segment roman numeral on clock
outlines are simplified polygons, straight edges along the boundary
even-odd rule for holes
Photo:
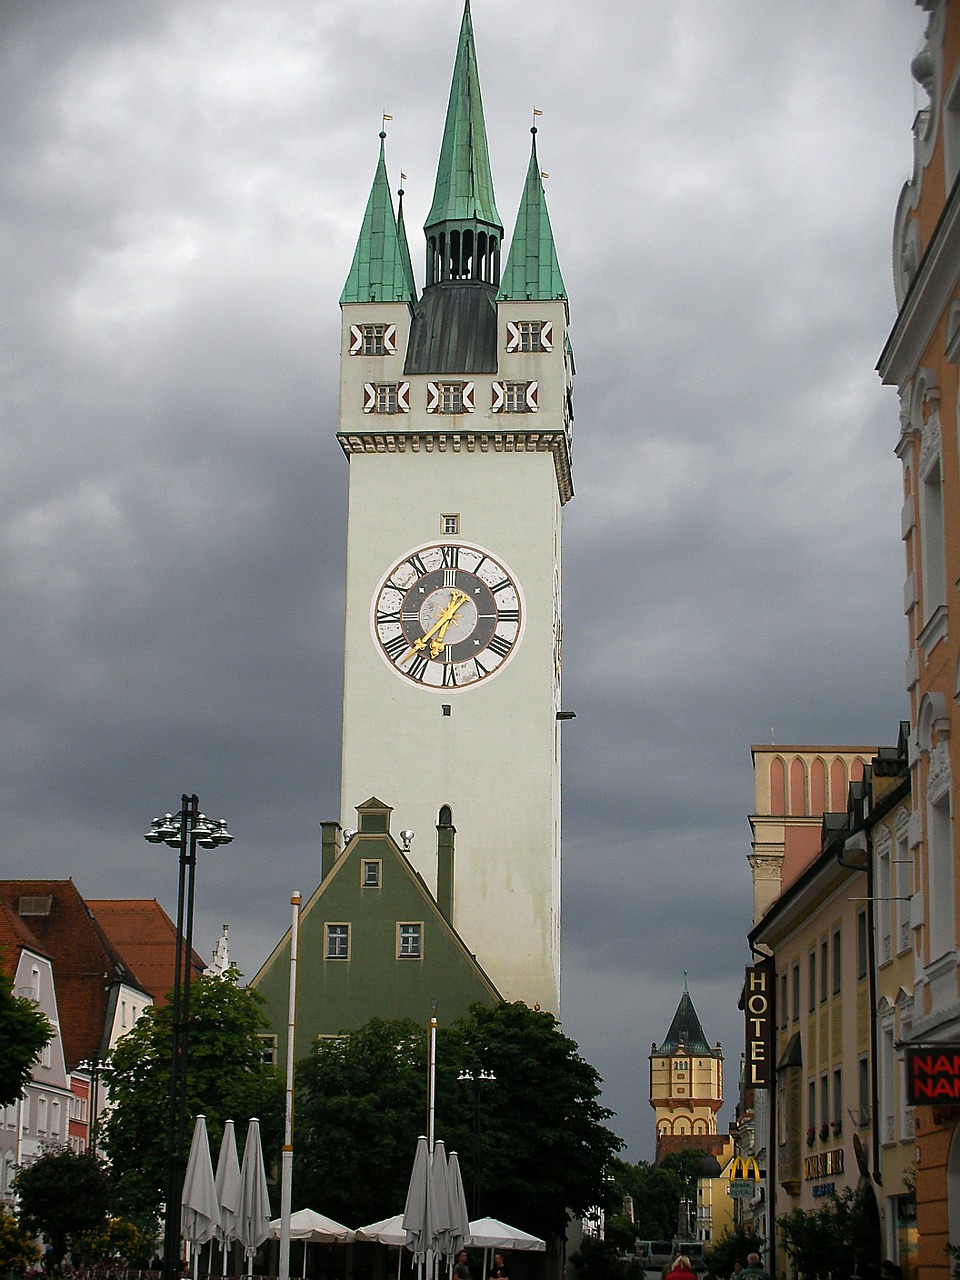
[[[414,653],[407,668],[410,675],[419,681],[422,681],[428,667],[428,659],[419,653]]]
[[[445,663],[443,669],[443,687],[456,687],[457,683],[454,666],[449,663]]]
[[[399,623],[401,620],[401,613],[399,609],[395,611],[377,612],[376,621],[377,626],[393,623]]]
[[[507,656],[511,650],[511,643],[498,634],[494,634],[487,647],[495,654],[501,657]]]
[[[386,641],[382,641],[385,652],[394,660],[396,660],[409,649],[409,644],[406,637],[402,633]]]
[[[519,609],[504,609],[498,611],[498,617],[500,621],[511,623],[519,623]]]
[[[459,565],[460,547],[455,545],[446,545],[441,548],[442,556],[442,567],[447,568],[456,569]]]

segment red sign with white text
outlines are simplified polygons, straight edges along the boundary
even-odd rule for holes
[[[945,1044],[931,1047],[906,1046],[907,1087],[907,1103],[911,1106],[930,1104],[942,1105],[954,1103],[960,1105],[960,1045]]]

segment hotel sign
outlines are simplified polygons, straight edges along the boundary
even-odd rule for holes
[[[907,1087],[907,1102],[910,1106],[935,1104],[940,1105],[955,1103],[960,1104],[960,1044],[945,1044],[922,1046],[906,1046]]]
[[[746,968],[743,1005],[745,1013],[746,1047],[746,1067],[745,1084],[747,1088],[770,1089],[773,1083],[774,1017],[773,1001],[775,986],[775,966],[772,958]]]

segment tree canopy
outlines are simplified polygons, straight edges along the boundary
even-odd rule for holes
[[[828,1280],[829,1276],[870,1274],[879,1270],[880,1246],[879,1214],[872,1189],[854,1189],[849,1187],[828,1197],[823,1207],[817,1211],[795,1210],[777,1220],[781,1239],[795,1270],[810,1280]]]
[[[267,1027],[258,993],[239,985],[239,973],[234,967],[221,977],[204,977],[191,985],[187,1103],[188,1131],[196,1114],[204,1113],[215,1159],[225,1120],[233,1118],[241,1143],[249,1117],[259,1117],[267,1161],[277,1156],[282,1145],[284,1084],[277,1067],[266,1061],[263,1034]],[[104,1125],[102,1146],[110,1161],[117,1192],[116,1207],[131,1217],[155,1211],[164,1197],[166,1143],[172,1037],[172,1010],[170,1004],[147,1009],[130,1032],[118,1041],[105,1065],[104,1073],[109,1089],[111,1108]]]
[[[92,1153],[76,1154],[67,1147],[50,1149],[29,1165],[21,1168],[14,1182],[19,1199],[20,1224],[33,1233],[42,1233],[51,1242],[55,1262],[60,1263],[71,1241],[105,1223],[111,1199],[110,1178],[102,1161]]]
[[[637,1239],[671,1239],[676,1233],[681,1198],[693,1194],[695,1187],[693,1169],[705,1153],[700,1148],[671,1153],[658,1165],[643,1161],[633,1164],[615,1158],[611,1163],[611,1195],[607,1220],[607,1234],[629,1252]],[[633,1199],[634,1219],[632,1223],[623,1216],[623,1198],[629,1195]]]
[[[613,1114],[599,1103],[600,1079],[551,1015],[514,1002],[489,1009],[476,1004],[468,1015],[437,1034],[436,1133],[459,1157],[472,1217],[474,1182],[479,1174],[479,1213],[504,1218],[536,1235],[562,1236],[569,1214],[580,1215],[600,1201],[606,1166],[623,1143],[603,1123]],[[360,1224],[395,1214],[403,1208],[418,1133],[426,1132],[426,1030],[415,1022],[374,1020],[340,1039],[318,1041],[308,1058],[299,1063],[295,1147],[295,1196],[307,1203],[322,1197],[326,1212],[341,1220]],[[474,1168],[475,1085],[459,1078],[463,1071],[493,1073],[479,1083],[479,1167]]]
[[[10,1105],[18,1099],[43,1048],[53,1036],[53,1029],[45,1016],[32,1000],[14,995],[12,978],[0,971],[0,1042],[3,1046],[3,1052],[0,1056],[0,1108]]]

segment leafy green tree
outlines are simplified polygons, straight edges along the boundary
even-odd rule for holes
[[[600,1078],[551,1016],[515,1002],[490,1009],[475,1005],[468,1016],[438,1033],[436,1111],[436,1134],[459,1153],[471,1215],[473,1205],[474,1087],[459,1080],[461,1071],[479,1066],[496,1077],[482,1083],[480,1138],[480,1214],[502,1217],[540,1236],[562,1237],[569,1212],[579,1216],[601,1201],[606,1167],[622,1143],[603,1123],[612,1114],[599,1104]],[[404,1203],[418,1133],[426,1132],[426,1030],[415,1022],[374,1020],[342,1039],[319,1041],[297,1070],[295,1196],[309,1203],[322,1198],[328,1212],[344,1221],[363,1223],[398,1213]]]
[[[636,1239],[671,1239],[676,1235],[681,1197],[695,1196],[695,1180],[692,1170],[704,1154],[700,1148],[673,1153],[664,1159],[660,1166],[642,1161],[635,1165],[619,1160],[612,1161],[610,1170],[613,1178],[612,1214],[607,1216],[608,1230],[612,1228],[617,1241],[629,1237],[629,1246],[625,1243],[620,1246],[628,1249]],[[622,1200],[627,1194],[633,1198],[634,1220],[632,1224],[622,1217]]]
[[[41,1051],[53,1035],[53,1027],[32,1000],[14,995],[12,978],[0,971],[0,1042],[3,1046],[3,1052],[0,1056],[0,1107],[11,1105],[19,1098],[33,1066],[38,1061]]]
[[[225,1120],[234,1119],[241,1145],[249,1117],[259,1116],[265,1156],[268,1162],[279,1156],[283,1132],[284,1081],[276,1067],[265,1061],[262,1034],[267,1028],[258,993],[240,986],[239,973],[234,967],[221,977],[202,978],[191,985],[191,996],[186,1106],[189,1136],[194,1116],[204,1113],[215,1160]],[[164,1197],[173,1008],[168,1004],[147,1009],[130,1032],[117,1042],[104,1068],[112,1108],[103,1126],[103,1148],[110,1161],[117,1192],[116,1207],[126,1216],[136,1219],[155,1212]]]
[[[73,1250],[74,1260],[93,1266],[109,1264],[116,1259],[123,1259],[130,1267],[147,1268],[156,1249],[157,1232],[155,1224],[146,1226],[117,1218],[109,1218],[98,1227],[85,1232],[75,1241]]]
[[[0,1274],[5,1276],[16,1275],[23,1275],[25,1270],[40,1259],[40,1250],[33,1241],[31,1236],[6,1209],[0,1206]]]
[[[563,1034],[555,1017],[516,1001],[491,1008],[477,1005],[446,1034],[441,1061],[450,1063],[438,1082],[438,1094],[453,1122],[441,1135],[457,1142],[469,1184],[479,1172],[481,1214],[501,1218],[545,1238],[562,1239],[570,1216],[583,1216],[606,1199],[608,1165],[624,1144],[604,1123],[614,1114],[599,1102],[602,1081],[595,1069],[582,1058],[574,1041]],[[458,1081],[460,1071],[478,1064],[497,1078],[484,1084],[481,1099],[481,1159],[479,1171],[472,1169],[473,1088]]]
[[[310,1055],[297,1065],[294,1196],[304,1203],[323,1203],[325,1212],[334,1219],[362,1225],[397,1213],[403,1208],[418,1133],[425,1132],[426,1039],[423,1027],[411,1020],[374,1019],[347,1037],[316,1042]]]
[[[780,1237],[795,1270],[807,1280],[828,1280],[829,1276],[864,1275],[879,1267],[881,1246],[878,1211],[872,1192],[847,1188],[839,1193],[832,1193],[823,1208],[817,1211],[796,1210],[778,1220]]]
[[[110,1178],[102,1161],[92,1153],[75,1154],[67,1146],[49,1150],[28,1166],[22,1167],[16,1176],[15,1185],[19,1198],[21,1224],[34,1233],[43,1233],[52,1245],[55,1260],[59,1262],[71,1242],[87,1231],[94,1230],[106,1220],[112,1194]]]
[[[710,1249],[708,1257],[708,1265],[714,1274],[720,1276],[732,1276],[735,1261],[745,1265],[749,1253],[756,1252],[762,1256],[764,1241],[758,1234],[752,1231],[748,1231],[740,1224],[735,1224],[732,1229],[727,1226],[719,1238]]]

